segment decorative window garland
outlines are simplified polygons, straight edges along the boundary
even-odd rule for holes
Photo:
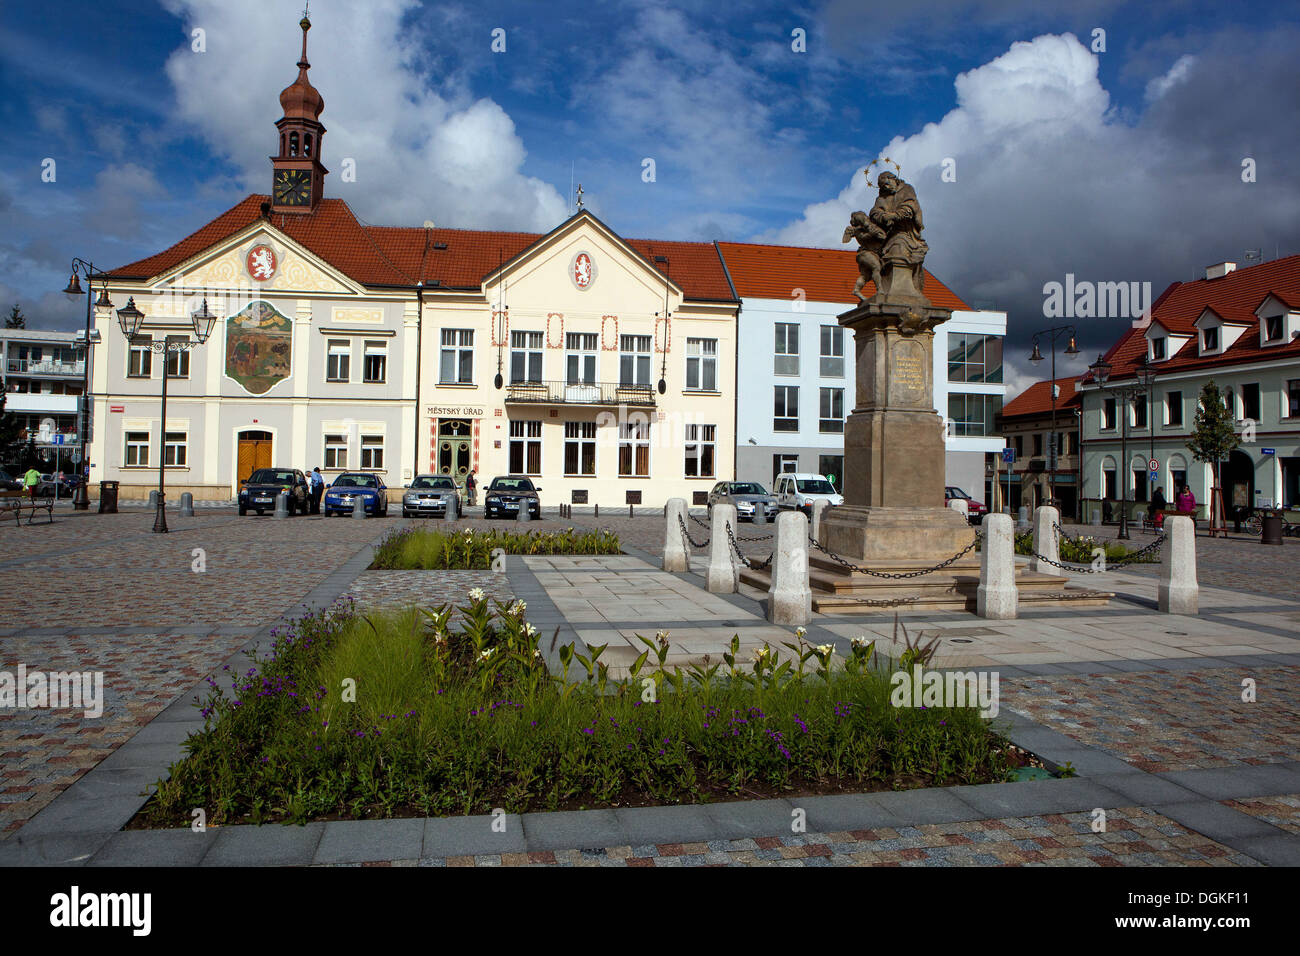
[[[671,343],[671,318],[664,316],[656,316],[654,327],[655,335],[655,352],[660,354],[670,351]],[[659,329],[662,321],[664,328],[664,345],[660,348],[659,341]]]
[[[607,315],[601,316],[601,349],[604,351],[617,351],[619,348],[619,324],[617,315]],[[606,339],[605,332],[607,319],[613,319],[614,323],[614,334],[610,345],[605,344]]]
[[[507,345],[509,340],[509,310],[508,308],[501,310],[492,310],[492,326],[490,332],[490,343],[491,347],[501,347]],[[501,325],[503,332],[499,340],[496,336],[496,331],[498,327],[498,318],[504,316],[504,321]]]
[[[552,349],[557,349],[562,347],[564,342],[564,313],[547,313],[546,328],[546,347]],[[560,319],[559,340],[553,344],[551,340],[551,318],[557,317]]]

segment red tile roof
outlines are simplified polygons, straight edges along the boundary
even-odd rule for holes
[[[311,214],[272,215],[272,225],[337,269],[362,285],[412,287],[422,279],[427,287],[437,280],[442,288],[478,289],[484,277],[543,238],[541,234],[499,231],[375,226],[362,225],[345,201],[325,198]],[[713,243],[628,239],[628,244],[652,263],[655,255],[667,255],[672,278],[691,300],[735,301],[718,253]],[[261,216],[260,207],[270,196],[252,195],[167,250],[112,271],[113,277],[147,279],[167,271],[249,226]]]
[[[1152,318],[1173,334],[1191,336],[1173,356],[1155,364],[1159,372],[1188,371],[1279,359],[1300,357],[1300,338],[1283,345],[1261,346],[1255,309],[1272,293],[1293,309],[1300,298],[1300,254],[1237,270],[1219,278],[1172,284],[1152,306]],[[1231,322],[1249,322],[1237,340],[1222,355],[1198,356],[1198,334],[1193,324],[1207,306]],[[1106,354],[1106,360],[1112,364],[1111,379],[1130,378],[1147,349],[1144,329],[1130,328]],[[1089,382],[1093,376],[1088,372],[1082,379]]]
[[[1048,379],[1033,384],[1003,406],[1001,413],[1002,419],[1043,415],[1050,413],[1052,406],[1050,387],[1053,383]],[[1059,388],[1056,404],[1057,411],[1070,410],[1080,407],[1082,394],[1074,389],[1079,376],[1058,379],[1054,382]]]
[[[859,275],[855,250],[839,250],[789,246],[718,242],[738,295],[747,297],[791,300],[797,287],[803,289],[807,300],[823,302],[840,302],[856,305],[858,301],[852,291]],[[956,310],[969,310],[969,306],[927,270],[924,292],[936,306]],[[869,281],[862,290],[865,295],[875,295],[875,285]]]

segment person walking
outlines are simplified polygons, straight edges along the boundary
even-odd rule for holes
[[[325,485],[323,477],[320,472],[319,467],[315,467],[310,474],[311,514],[320,514],[320,505]]]
[[[1177,509],[1180,513],[1191,514],[1195,511],[1197,504],[1196,500],[1188,485],[1184,484],[1176,499],[1176,503]]]
[[[1164,511],[1167,510],[1167,503],[1162,488],[1156,487],[1152,495],[1151,501],[1148,507],[1148,515],[1149,523],[1157,528],[1161,528],[1163,523]]]
[[[41,475],[33,466],[24,474],[24,484],[28,497],[34,499],[36,493],[36,489],[41,480]]]
[[[466,478],[467,505],[471,507],[475,505],[475,497],[476,485],[475,474],[471,469]]]

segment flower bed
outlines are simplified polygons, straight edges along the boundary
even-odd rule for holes
[[[1104,549],[1106,561],[1110,563],[1127,558],[1129,563],[1159,563],[1160,559],[1158,554],[1148,554],[1135,558],[1130,557],[1137,552],[1115,541],[1098,542],[1093,536],[1085,535],[1074,537],[1061,534],[1059,540],[1059,560],[1063,562],[1089,566],[1094,559],[1093,549],[1100,547]],[[1034,554],[1032,531],[1028,531],[1015,535],[1015,553],[1021,555],[1030,555]]]
[[[600,555],[621,553],[618,536],[612,532],[597,530],[583,532],[576,530],[514,532],[466,530],[459,532],[404,528],[392,531],[377,546],[370,570],[486,570],[491,567],[492,553],[499,549],[508,554],[535,555]]]
[[[468,814],[703,802],[719,799],[880,790],[1008,780],[1025,757],[972,708],[892,707],[889,678],[870,643],[858,639],[842,666],[827,647],[792,642],[784,659],[765,646],[750,661],[737,660],[738,639],[720,661],[668,669],[666,634],[642,639],[647,647],[625,681],[611,681],[597,646],[586,655],[560,647],[561,674],[549,674],[521,602],[491,608],[480,592],[471,590],[459,632],[448,629],[449,606],[366,617],[341,607],[300,619],[276,636],[270,656],[232,680],[228,696],[216,682],[202,708],[206,727],[187,741],[187,752],[132,824],[137,827],[187,826],[194,807],[203,807],[214,824]],[[902,665],[918,653],[910,641]]]

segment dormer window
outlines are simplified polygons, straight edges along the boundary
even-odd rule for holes
[[[1202,332],[1202,352],[1205,353],[1216,351],[1219,346],[1219,331],[1217,327],[1205,328]]]
[[[1265,326],[1265,342],[1272,342],[1281,340],[1283,336],[1283,317],[1280,315],[1266,316],[1264,320]]]
[[[1151,339],[1151,356],[1154,361],[1164,360],[1167,356],[1167,337],[1160,337]]]

